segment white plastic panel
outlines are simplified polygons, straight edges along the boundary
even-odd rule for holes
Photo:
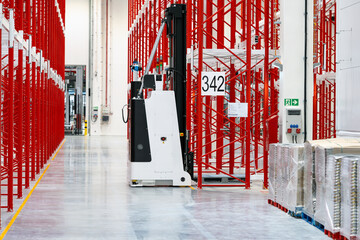
[[[176,109],[175,96],[173,91],[152,91],[150,96],[145,101],[146,118],[148,127],[149,139],[152,162],[132,162],[130,165],[131,169],[130,174],[130,181],[141,181],[140,185],[146,182],[154,184],[159,180],[172,180],[172,186],[191,186],[191,179],[189,174],[183,170],[183,164],[179,132]]]
[[[360,73],[360,26],[358,23],[360,20],[360,0],[338,0],[337,5],[338,18],[337,25],[337,78],[336,114],[336,128],[339,135],[355,135],[360,134],[360,126],[359,122],[360,116],[360,109],[359,105],[360,101],[360,83],[359,79]]]

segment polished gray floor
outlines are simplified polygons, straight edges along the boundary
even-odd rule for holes
[[[220,188],[213,188],[201,190],[193,190],[189,188],[129,188],[126,181],[127,167],[127,143],[125,138],[119,137],[67,137],[67,141],[48,170],[4,239],[197,239],[328,239],[323,233],[301,220],[292,218],[279,210],[267,204],[267,193],[256,186],[251,190]],[[4,214],[3,219],[3,229],[9,221],[12,214]],[[17,199],[17,206],[22,202]]]

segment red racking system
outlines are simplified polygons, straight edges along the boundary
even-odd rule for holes
[[[158,0],[129,0],[129,33],[128,40],[129,44],[128,61],[129,67],[135,59],[145,67],[164,13],[164,9],[170,4],[175,3],[187,4],[187,34],[186,38],[188,51],[187,78],[187,128],[190,134],[189,139],[190,150],[195,154],[195,171],[198,181],[198,188],[216,186],[238,186],[250,188],[251,175],[260,175],[263,179],[265,189],[268,185],[267,173],[268,143],[277,142],[278,130],[277,122],[278,110],[278,69],[272,67],[274,62],[278,60],[276,54],[279,47],[279,0],[236,0],[200,1],[196,0],[180,1]],[[201,75],[203,71],[226,72],[226,96],[201,96]],[[168,43],[164,33],[151,70],[161,73],[168,60]],[[228,103],[241,102],[248,104],[247,118],[240,118],[227,117]],[[201,180],[208,175],[228,177],[236,181],[229,184],[205,184]],[[132,81],[134,75],[129,69],[128,82]]]
[[[30,182],[35,180],[37,176],[64,138],[64,100],[65,48],[64,22],[65,10],[65,0],[0,0],[1,18],[0,17],[1,58],[1,137],[1,208],[5,208],[9,211],[13,211],[14,198],[23,198],[23,189],[30,188]]]
[[[264,187],[267,188],[267,162],[268,154],[267,150],[269,129],[272,135],[277,135],[277,128],[268,128],[268,120],[273,116],[277,116],[277,92],[275,84],[278,77],[277,69],[272,69],[272,63],[277,60],[275,56],[278,43],[275,26],[270,24],[276,17],[274,13],[279,10],[277,1],[262,1],[258,0],[228,1],[219,0],[216,5],[213,1],[206,1],[206,8],[203,1],[188,2],[188,15],[194,25],[189,24],[188,28],[192,34],[187,43],[194,47],[194,55],[198,57],[193,65],[188,64],[188,86],[191,96],[191,103],[189,107],[191,114],[188,127],[192,131],[190,145],[195,153],[198,172],[198,187],[211,186],[224,186],[213,184],[202,184],[202,178],[203,174],[222,174],[238,180],[238,184],[229,184],[225,186],[241,186],[250,188],[251,175],[263,173],[264,179]],[[196,74],[205,71],[226,71],[226,97],[203,97],[197,83],[201,82],[201,74]],[[228,103],[239,102],[247,103],[248,107],[247,118],[229,118],[227,113]],[[245,172],[245,178],[239,177]],[[237,44],[236,38],[237,34],[239,39]]]
[[[336,137],[335,114],[336,110],[336,50],[336,0],[314,0],[314,62],[317,66],[314,71],[314,77],[313,126],[313,139],[324,139]]]

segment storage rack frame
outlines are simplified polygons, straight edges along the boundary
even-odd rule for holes
[[[10,212],[14,210],[14,198],[23,198],[23,190],[30,188],[31,181],[35,181],[41,170],[47,163],[64,138],[64,92],[65,50],[65,0],[0,0],[0,13],[1,71],[0,77],[1,89],[0,109],[1,113],[0,127],[1,157],[1,196],[0,207]]]
[[[198,188],[216,186],[243,187],[250,188],[251,175],[259,175],[263,178],[264,188],[268,187],[268,143],[278,141],[278,83],[279,73],[277,68],[273,67],[273,63],[278,61],[277,54],[279,47],[279,2],[275,0],[230,0],[206,1],[205,6],[203,1],[194,0],[182,1],[158,0],[131,0],[129,4],[128,64],[130,67],[135,59],[145,67],[166,7],[170,4],[178,3],[187,5],[187,34],[186,38],[188,51],[187,84],[187,128],[189,132],[189,148],[195,155],[195,171],[198,181]],[[226,75],[226,97],[202,97],[199,86],[202,71],[224,71]],[[168,60],[168,42],[164,33],[151,68],[154,72],[161,73]],[[248,106],[248,118],[227,118],[227,103],[236,101],[246,102]],[[236,181],[228,184],[205,184],[201,181],[205,175],[225,177]],[[129,84],[133,79],[133,74],[129,67],[128,78]],[[204,52],[211,54],[210,58],[204,59]],[[143,69],[138,75],[143,76]],[[240,36],[239,42],[235,39]],[[217,53],[223,54],[220,58]]]
[[[326,139],[336,137],[336,19],[336,0],[314,0],[314,63],[319,65],[314,70],[314,88],[313,111],[313,139]]]

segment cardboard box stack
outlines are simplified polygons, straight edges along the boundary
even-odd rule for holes
[[[304,144],[304,207],[303,212],[308,215],[308,216],[313,217],[315,212],[316,198],[316,194],[315,171],[315,147],[322,142],[324,141],[322,140],[319,140],[315,141],[309,141]]]
[[[284,187],[283,178],[283,170],[284,166],[283,155],[283,144],[280,144],[277,148],[276,170],[276,193],[276,202],[281,205],[283,204],[283,185]]]
[[[360,238],[360,200],[360,139],[340,139],[309,141],[304,144],[271,144],[269,151],[269,199],[288,209],[296,214],[302,212],[324,226],[326,230],[334,234],[339,233],[343,236],[349,239]]]
[[[277,177],[276,165],[277,163],[277,149],[279,144],[270,144],[269,149],[269,156],[268,160],[269,168],[269,188],[268,186],[269,192],[269,200],[276,202],[277,188],[276,189]]]
[[[342,186],[341,191],[341,227],[340,232],[342,236],[348,239],[356,239],[358,232],[358,206],[359,208],[358,200],[358,187],[359,179],[358,175],[359,167],[360,156],[350,156],[342,158],[341,177],[341,182]]]
[[[324,191],[318,190],[324,187],[322,186],[317,186],[317,183],[321,184],[324,182],[326,169],[326,160],[329,155],[340,153],[349,154],[360,153],[360,143],[359,139],[345,138],[337,138],[335,139],[309,141],[305,143],[304,156],[305,165],[304,170],[304,208],[303,212],[312,218],[316,218],[316,209],[321,209],[321,201],[320,203],[320,207],[317,201],[323,199]],[[324,224],[324,220],[320,218],[315,220],[320,222],[320,223]],[[319,148],[317,157],[316,159],[316,149]],[[318,198],[317,194],[321,194]]]
[[[316,147],[315,154],[315,171],[316,193],[316,201],[314,219],[321,224],[325,225],[325,217],[327,210],[326,202],[325,198],[326,192],[328,185],[325,180],[326,178],[326,174],[331,174],[331,172],[327,169],[329,157],[336,154],[360,154],[360,143],[353,143],[341,141],[342,142],[333,142],[323,143]]]
[[[359,206],[358,204],[358,213],[357,211],[358,216],[357,220],[358,226],[357,239],[360,239],[360,167],[358,167],[358,195],[357,197]]]
[[[304,148],[302,144],[293,144],[295,145],[286,146],[287,151],[285,151],[286,154],[285,159],[287,163],[287,174],[288,174],[285,191],[286,193],[285,203],[285,207],[296,214],[300,214],[304,205]]]
[[[324,204],[323,203],[324,209],[324,217],[325,223],[324,225],[325,229],[329,231],[334,234],[340,232],[341,222],[341,161],[344,155],[331,155],[328,159],[326,164],[327,174],[326,172],[325,181],[326,187],[325,191]]]
[[[303,193],[304,155],[303,153],[304,149],[302,144],[271,144],[269,150],[269,199],[294,212],[296,212],[303,207]]]

